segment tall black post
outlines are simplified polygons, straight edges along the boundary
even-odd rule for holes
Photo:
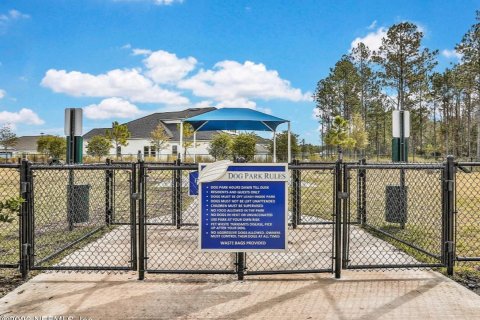
[[[136,220],[137,222],[136,215],[136,198],[132,196],[137,194],[137,166],[135,162],[132,165],[130,181],[131,194],[130,201],[130,214],[131,236],[131,241],[132,263],[132,270],[137,270],[137,247]]]
[[[342,231],[342,268],[346,268],[348,261],[348,250],[349,246],[348,241],[349,239],[348,234],[350,226],[349,204],[348,197],[350,185],[350,172],[345,163],[343,166],[343,182],[341,198],[343,200],[342,205],[342,217],[343,221],[342,226],[343,226]]]
[[[296,229],[299,219],[298,220],[299,199],[298,195],[300,191],[299,182],[299,170],[297,169],[293,169],[292,172],[292,229]],[[299,164],[298,160],[294,159],[293,161],[293,165],[295,166]]]
[[[145,274],[145,261],[146,257],[145,242],[145,234],[146,230],[145,226],[146,218],[146,194],[145,190],[146,184],[145,169],[144,162],[140,160],[139,165],[138,192],[139,208],[139,219],[138,242],[138,280],[144,280]]]
[[[335,238],[334,236],[335,244],[335,278],[339,279],[341,277],[342,261],[341,253],[342,237],[341,231],[342,229],[341,221],[342,209],[341,201],[342,195],[342,160],[337,160],[335,167],[335,178],[336,176],[335,184],[336,188],[335,189]]]
[[[28,277],[28,272],[30,268],[31,244],[32,246],[31,237],[31,232],[33,231],[31,213],[31,193],[30,166],[27,160],[22,160],[20,170],[20,195],[24,201],[21,207],[21,211],[19,216],[20,222],[19,228],[20,232],[20,258],[19,267],[21,275],[24,280]]]
[[[455,259],[455,240],[454,236],[455,222],[455,170],[454,157],[450,155],[447,157],[446,168],[446,180],[444,181],[446,198],[446,214],[444,222],[445,234],[445,252],[447,272],[448,275],[453,275]]]
[[[111,188],[112,184],[112,170],[108,168],[105,172],[105,222],[108,227],[112,222],[112,192]],[[106,165],[111,166],[112,163],[111,159],[107,159],[106,161]]]
[[[183,173],[181,169],[179,168],[177,170],[176,168],[177,173],[175,186],[176,188],[176,200],[175,198],[176,204],[176,225],[177,229],[180,229],[182,224],[182,177]],[[181,160],[182,159],[178,158],[176,164],[179,167],[181,166]]]

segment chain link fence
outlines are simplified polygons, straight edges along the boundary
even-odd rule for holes
[[[21,242],[19,238],[20,223],[21,223],[19,215],[15,213],[12,214],[9,210],[6,209],[1,211],[2,219],[0,219],[0,268],[17,268],[19,264],[20,248]],[[4,204],[8,201],[14,198],[19,197],[20,193],[20,165],[0,164],[0,202]]]
[[[315,272],[335,272],[338,277],[341,269],[410,268],[452,266],[451,255],[461,264],[480,262],[480,215],[480,163],[453,163],[451,159],[441,164],[302,163],[296,161],[289,165],[288,204],[288,249],[284,252],[202,252],[199,248],[199,198],[190,191],[192,176],[199,169],[197,164],[169,163],[132,163],[108,161],[104,164],[48,166],[23,163],[19,165],[0,165],[0,202],[21,195],[26,200],[19,215],[7,223],[0,222],[0,268],[19,268],[24,275],[30,270],[138,270],[140,279],[145,272],[158,273],[217,273],[250,275],[261,274]]]

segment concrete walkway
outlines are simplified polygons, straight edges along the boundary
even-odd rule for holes
[[[342,280],[334,280],[330,274],[312,275],[284,275],[255,277],[251,276],[241,283],[232,276],[176,275],[150,275],[144,282],[136,280],[135,274],[46,273],[37,276],[0,300],[0,320],[4,316],[62,316],[88,317],[92,319],[292,319],[437,319],[480,319],[480,297],[446,277],[431,271],[391,271],[387,272],[344,272]]]

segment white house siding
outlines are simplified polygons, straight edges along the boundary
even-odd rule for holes
[[[121,146],[121,155],[132,155],[136,156],[139,150],[144,157],[144,147],[150,147],[151,145],[150,140],[142,139],[128,139],[128,146]],[[195,153],[198,155],[207,155],[210,153],[208,152],[209,142],[207,141],[197,141],[197,146],[194,150],[193,145],[187,149],[187,155],[192,155]],[[180,143],[177,141],[170,141],[165,149],[161,150],[160,155],[172,155],[173,146],[177,146],[177,151],[181,150],[180,149]],[[83,147],[84,149],[84,154],[86,154],[88,144],[88,140],[86,140]],[[110,154],[113,155],[117,154],[115,148],[110,148]]]

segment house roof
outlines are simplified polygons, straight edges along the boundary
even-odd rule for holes
[[[175,141],[179,141],[179,131],[176,123],[168,123],[169,120],[181,120],[215,110],[217,108],[191,108],[185,110],[172,112],[156,113],[125,123],[131,134],[131,139],[149,139],[151,132],[157,127],[158,123],[163,125],[167,134],[171,137],[171,140]],[[98,128],[90,130],[82,137],[87,140],[97,135],[104,135],[106,130],[110,128]],[[197,140],[210,140],[214,134],[219,132],[214,130],[212,131],[197,132]]]
[[[37,140],[42,136],[22,136],[17,138],[17,142],[14,148],[12,148],[16,151],[36,151],[37,149]]]

